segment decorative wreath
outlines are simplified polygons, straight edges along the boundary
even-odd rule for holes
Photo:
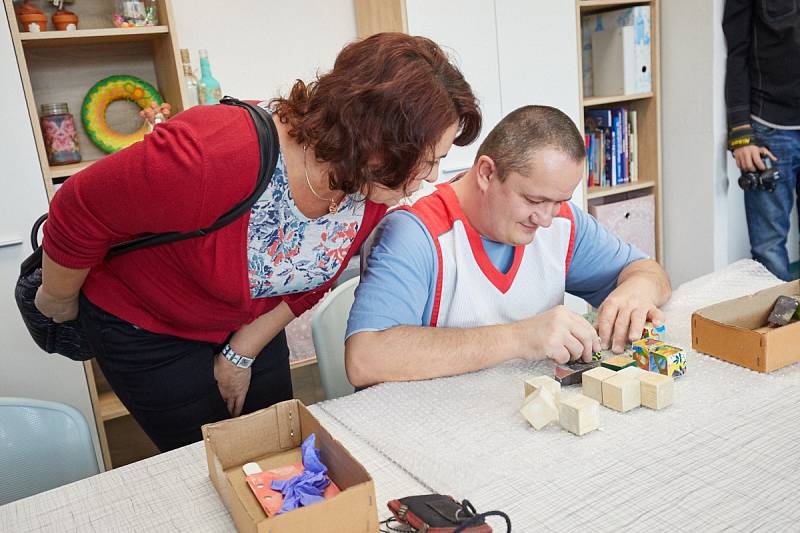
[[[136,103],[143,109],[149,108],[151,101],[162,105],[163,99],[155,88],[147,82],[137,77],[128,75],[114,75],[101,80],[94,85],[87,93],[82,106],[81,114],[83,125],[88,136],[99,148],[108,153],[115,152],[143,139],[148,130],[147,124],[143,123],[140,129],[132,133],[121,133],[114,130],[106,123],[105,116],[108,106],[113,102],[119,100],[129,100]]]

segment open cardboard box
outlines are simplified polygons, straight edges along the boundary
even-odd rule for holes
[[[768,372],[800,361],[800,322],[793,322],[785,326],[773,328],[767,325],[768,317],[778,297],[782,295],[793,296],[800,296],[800,281],[794,281],[775,286],[747,296],[719,303],[696,311],[692,317],[692,346],[694,350],[714,356],[729,362],[761,372]]]
[[[363,466],[355,460],[345,448],[328,433],[299,400],[289,400],[250,414],[216,423],[204,425],[202,429],[211,480],[240,532],[378,532],[378,518],[373,480]],[[301,462],[301,442],[312,433],[316,433],[316,445],[320,449],[322,462],[327,466],[329,478],[342,490],[338,495],[315,504],[268,518],[246,482],[242,466],[249,462],[256,462],[265,470]]]

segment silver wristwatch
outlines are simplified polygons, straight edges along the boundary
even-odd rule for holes
[[[231,348],[230,344],[226,344],[222,350],[221,355],[226,359],[238,367],[243,368],[249,368],[253,363],[255,359],[241,355],[236,352]]]

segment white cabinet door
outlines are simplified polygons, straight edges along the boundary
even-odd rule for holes
[[[500,77],[498,66],[497,36],[495,22],[495,2],[491,0],[463,0],[456,2],[449,0],[406,0],[408,34],[428,37],[443,47],[453,57],[479,100],[483,116],[483,126],[480,138],[467,147],[454,147],[442,163],[441,170],[443,174],[471,166],[481,141],[501,118]]]
[[[0,85],[0,103],[2,107],[3,127],[0,131],[0,160],[2,164],[0,175],[0,272],[1,297],[0,302],[0,396],[25,397],[67,403],[82,412],[92,430],[96,450],[99,450],[93,413],[83,365],[60,356],[46,354],[34,344],[23,325],[13,297],[14,288],[21,262],[30,254],[29,233],[34,220],[47,210],[47,198],[8,24],[4,19],[0,24],[0,72],[10,73]]]

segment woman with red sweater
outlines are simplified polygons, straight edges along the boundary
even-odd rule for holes
[[[308,85],[298,80],[287,97],[260,104],[271,111],[278,133],[281,154],[268,188],[244,217],[206,236],[143,249],[105,260],[110,246],[143,234],[190,231],[208,226],[254,190],[260,162],[258,139],[250,115],[241,107],[221,105],[194,107],[157,126],[143,141],[103,159],[70,178],[54,196],[44,234],[43,282],[35,300],[39,311],[57,321],[79,320],[101,369],[121,401],[163,452],[201,439],[200,425],[256,410],[293,397],[284,327],[322,297],[390,205],[418,188],[422,180],[435,180],[439,162],[453,144],[465,145],[477,138],[482,120],[471,88],[436,44],[425,38],[396,34],[379,34],[344,47],[331,70]]]

